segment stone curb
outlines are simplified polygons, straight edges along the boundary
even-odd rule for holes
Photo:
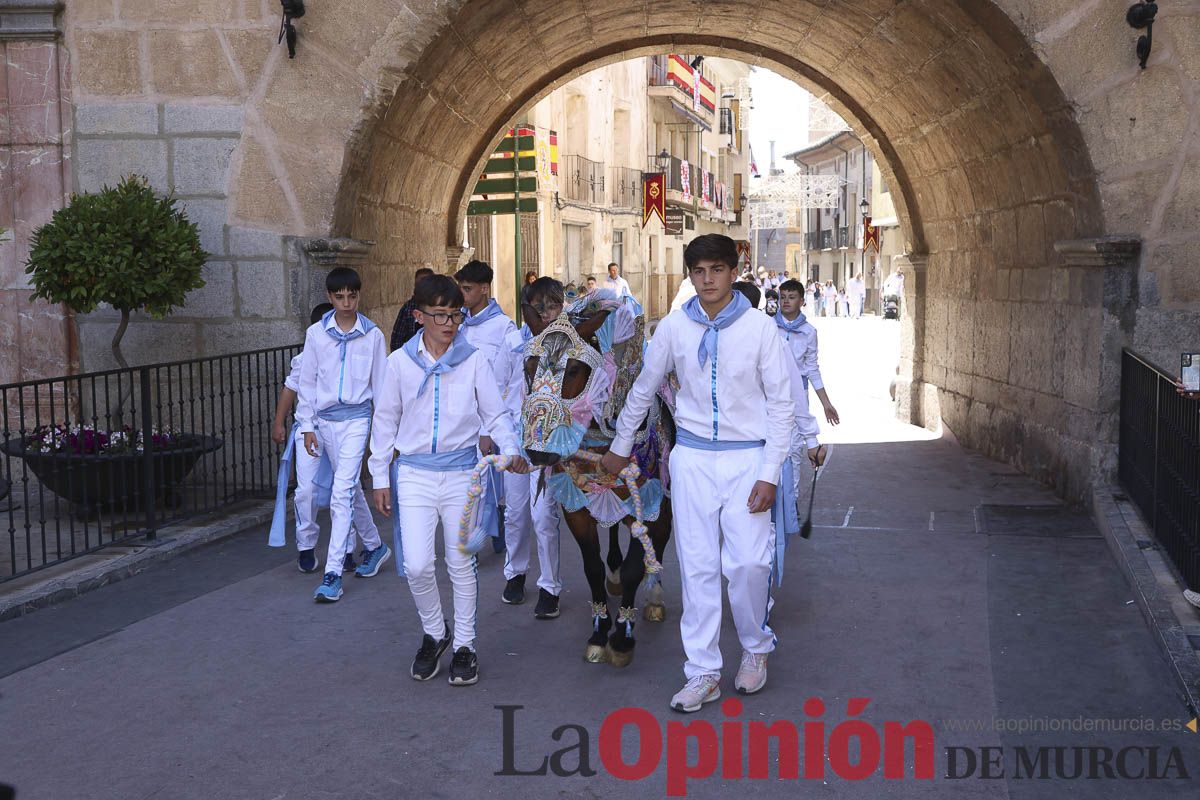
[[[1135,600],[1158,646],[1166,658],[1184,701],[1194,716],[1200,711],[1200,656],[1189,641],[1182,623],[1165,597],[1155,576],[1155,569],[1146,558],[1113,495],[1123,495],[1121,488],[1111,485],[1102,485],[1092,493],[1092,510],[1095,521],[1105,538],[1115,559],[1134,591]]]
[[[213,522],[195,527],[171,526],[159,532],[159,540],[138,551],[105,562],[84,567],[62,576],[0,598],[0,623],[69,599],[132,576],[154,565],[206,544],[238,534],[253,528],[270,526],[275,503],[267,501],[255,501],[246,507],[232,512]]]

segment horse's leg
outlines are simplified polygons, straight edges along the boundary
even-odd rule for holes
[[[667,544],[671,534],[672,517],[669,499],[663,498],[658,519],[648,524],[648,532],[658,560],[661,566],[664,559]],[[648,584],[648,595],[642,614],[647,621],[662,622],[666,618],[666,607],[663,599],[662,572],[651,575]]]
[[[585,659],[592,663],[602,663],[607,659],[605,650],[612,623],[607,610],[607,597],[605,593],[605,565],[601,555],[597,526],[588,512],[582,509],[574,512],[564,512],[565,520],[580,548],[586,577],[591,595],[593,629],[585,651]]]
[[[645,574],[644,551],[642,544],[636,537],[631,537],[625,560],[621,567],[622,596],[617,620],[613,634],[609,641],[608,650],[609,663],[617,667],[623,667],[632,662],[636,643],[633,634],[636,617],[636,593]]]
[[[616,597],[622,595],[622,583],[619,573],[623,560],[620,546],[619,533],[619,523],[608,527],[609,539],[609,547],[606,558],[607,569],[606,584],[609,595]]]

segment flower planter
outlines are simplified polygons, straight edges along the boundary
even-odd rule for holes
[[[59,496],[83,509],[90,510],[107,507],[144,507],[143,496],[146,461],[144,453],[128,452],[97,454],[81,454],[66,452],[43,452],[27,447],[24,439],[16,438],[0,444],[0,450],[13,457],[21,458],[42,484]],[[164,496],[190,473],[201,456],[223,446],[223,441],[214,437],[180,433],[172,445],[151,451],[156,499]]]

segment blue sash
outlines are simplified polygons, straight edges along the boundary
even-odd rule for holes
[[[715,441],[699,437],[681,426],[676,431],[676,444],[700,450],[717,451],[748,449],[765,446],[765,440]]]
[[[785,549],[789,539],[799,533],[801,527],[798,508],[798,497],[796,493],[793,467],[790,458],[784,461],[772,511],[772,520],[775,526],[775,556],[772,571],[776,586],[781,586],[784,566]]]
[[[398,463],[433,472],[445,472],[468,471],[474,468],[478,460],[478,450],[474,445],[459,450],[436,453],[421,453],[402,455],[397,455],[393,463]]]
[[[277,476],[277,487],[275,505],[269,537],[269,547],[284,547],[286,540],[286,496],[292,467],[296,456],[295,451],[296,435],[299,429],[298,421],[292,427],[289,433],[287,444],[281,458]],[[323,448],[319,456],[320,460],[313,484],[318,488],[315,499],[319,508],[329,507],[333,480],[333,467]]]
[[[367,400],[357,404],[339,403],[321,410],[317,412],[317,416],[323,420],[340,422],[357,419],[371,418],[373,411],[372,400]]]

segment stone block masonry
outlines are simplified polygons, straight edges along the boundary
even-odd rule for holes
[[[211,256],[204,270],[205,287],[189,293],[186,304],[161,321],[136,319],[122,345],[131,365],[298,342],[308,318],[308,302],[293,292],[293,271],[301,269],[297,256],[285,258],[290,237],[274,231],[230,225],[230,174],[246,117],[241,105],[124,102],[84,103],[75,109],[76,185],[80,191],[97,191],[131,174],[143,175],[157,191],[173,195],[188,219],[199,226],[201,244]],[[89,371],[114,367],[108,344],[116,312],[104,310],[78,318],[81,368]],[[164,340],[186,345],[182,347],[164,346]]]

